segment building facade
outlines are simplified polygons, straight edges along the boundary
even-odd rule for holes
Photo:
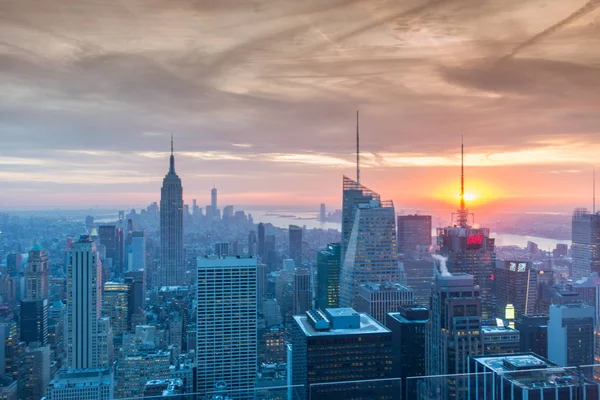
[[[183,190],[181,180],[175,171],[175,161],[173,153],[173,146],[171,145],[170,167],[168,172],[164,179],[161,190],[160,211],[160,263],[159,284],[162,286],[183,286],[187,284],[187,280],[183,242]]]
[[[337,308],[339,304],[340,278],[341,268],[341,245],[338,243],[327,244],[327,248],[317,254],[317,307],[322,309],[327,308]]]
[[[216,383],[225,382],[230,392],[235,394],[235,398],[250,400],[253,396],[257,359],[257,259],[249,257],[229,257],[219,258],[211,256],[197,258],[197,349],[196,353],[197,363],[197,390],[202,395],[210,395],[214,390]]]
[[[85,234],[77,242],[73,243],[72,248],[68,255],[69,261],[67,268],[67,364],[72,369],[96,368],[99,364],[98,355],[97,330],[102,301],[102,267],[96,249],[96,244]]]
[[[520,318],[523,314],[533,314],[536,312],[538,281],[538,271],[532,268],[531,263],[526,261],[497,261],[495,272],[495,280],[494,284],[496,304],[496,316],[503,316],[507,305],[510,304],[514,306],[516,319]]]
[[[362,202],[355,204],[352,213],[354,218],[350,232],[346,240],[340,279],[340,307],[358,307],[359,285],[371,282],[379,283],[388,282],[403,283],[400,268],[397,257],[397,248],[394,205],[391,201],[382,202],[373,194],[368,203]],[[364,195],[351,197],[354,202],[366,199]],[[359,185],[361,194],[366,188]],[[347,223],[343,228],[347,228]]]
[[[388,313],[399,311],[401,306],[409,306],[413,304],[413,294],[412,290],[397,283],[388,282],[384,283],[369,283],[361,284],[359,288],[359,296],[356,311],[366,313],[382,324],[386,325],[386,317]]]
[[[110,369],[84,369],[82,370],[72,370],[59,373],[48,385],[46,393],[46,400],[70,400],[74,399],[81,400],[111,400],[115,398],[114,387],[114,380],[113,375]]]
[[[401,383],[393,380],[392,361],[392,332],[365,314],[361,314],[350,308],[339,308],[322,311],[309,311],[306,315],[293,317],[292,334],[291,382],[295,399],[357,399],[374,398],[382,400],[394,398],[394,393],[399,393]]]
[[[407,255],[414,253],[428,252],[432,244],[432,239],[431,235],[432,231],[432,217],[428,215],[402,215],[397,217],[397,230],[398,252]]]
[[[595,310],[594,308],[585,304],[569,304],[565,305],[551,305],[548,324],[548,358],[553,362],[563,367],[593,364],[594,346],[594,332]]]
[[[576,280],[587,277],[593,272],[600,272],[600,214],[591,214],[585,208],[575,210],[573,214],[572,219],[572,239],[571,256],[573,260],[571,279]]]

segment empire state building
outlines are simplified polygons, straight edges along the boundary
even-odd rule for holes
[[[171,138],[171,147],[170,166],[168,174],[165,176],[161,190],[160,211],[160,227],[161,239],[160,244],[161,248],[159,282],[160,286],[183,286],[187,285],[183,243],[183,190],[181,180],[175,172],[173,149],[173,141]]]

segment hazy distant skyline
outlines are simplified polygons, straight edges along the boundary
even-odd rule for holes
[[[209,189],[216,183],[222,204],[329,204],[332,209],[341,203],[342,174],[354,177],[355,111],[361,111],[362,182],[397,204],[396,209],[453,207],[458,188],[460,137],[464,133],[467,153],[467,192],[477,194],[486,204],[475,200],[471,208],[567,211],[576,206],[591,206],[591,171],[600,153],[600,1],[487,0],[381,0],[357,1],[213,0],[191,1],[126,0],[112,2],[7,0],[0,7],[0,202],[4,206],[83,206],[150,203],[159,199],[161,182],[168,169],[170,134],[175,136],[177,171],[183,182],[185,201],[197,198],[201,206],[209,203]]]

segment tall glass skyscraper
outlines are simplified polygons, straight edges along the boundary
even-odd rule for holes
[[[171,142],[170,170],[163,180],[163,185],[161,189],[160,212],[160,243],[161,247],[159,284],[163,286],[183,286],[187,284],[183,242],[183,190],[181,181],[175,171],[175,164],[173,152],[173,143]]]
[[[397,249],[395,215],[393,201],[381,201],[379,195],[344,176],[344,195],[342,237],[345,249],[341,271],[340,284],[340,307],[358,307],[359,285],[366,283],[379,283],[388,282],[401,283],[402,276],[397,258]]]
[[[197,364],[197,389],[200,395],[211,397],[217,386],[225,385],[230,396],[235,399],[254,399],[254,387],[257,359],[257,262],[255,258],[235,256],[222,257],[211,256],[197,258],[197,350],[196,354]]]
[[[600,272],[600,214],[593,214],[588,212],[585,208],[575,210],[572,219],[572,246],[571,250],[573,262],[571,277],[575,280],[587,277],[593,272]]]

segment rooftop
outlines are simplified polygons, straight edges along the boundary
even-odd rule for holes
[[[87,387],[105,385],[110,385],[112,380],[112,375],[109,369],[96,368],[92,369],[72,370],[59,372],[49,384],[52,388],[82,387]]]
[[[361,284],[360,286],[373,292],[386,291],[410,291],[412,290],[398,283],[388,282],[382,283],[368,282],[370,283]]]
[[[358,313],[360,318],[360,328],[352,329],[339,329],[317,330],[314,328],[306,315],[297,315],[293,317],[303,332],[308,337],[325,336],[348,335],[374,334],[385,333],[390,333],[391,331],[373,319],[368,314],[362,313]],[[327,309],[330,313],[334,311],[336,316],[351,316],[351,313],[357,313],[351,308],[343,308],[341,309]]]
[[[482,326],[481,331],[485,334],[494,334],[507,333],[511,333],[515,334],[520,332],[518,330],[510,328],[511,327],[493,326]]]

